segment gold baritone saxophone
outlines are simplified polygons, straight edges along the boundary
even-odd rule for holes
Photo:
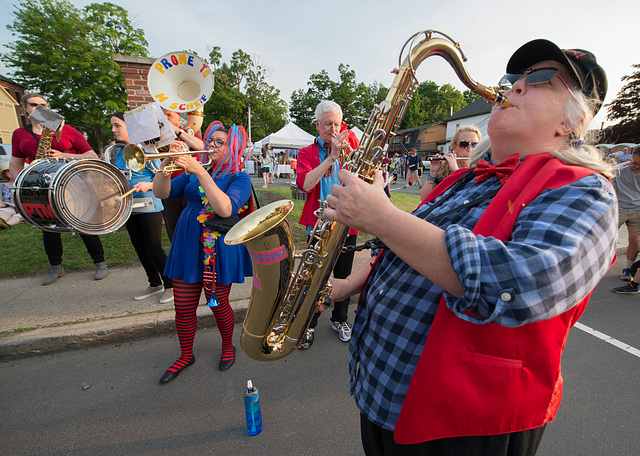
[[[291,200],[283,200],[266,205],[243,219],[226,234],[225,242],[230,245],[245,244],[251,256],[254,276],[251,297],[241,333],[241,347],[250,358],[263,361],[280,359],[293,352],[303,341],[317,304],[330,294],[331,286],[328,280],[348,234],[349,226],[324,219],[325,204],[322,200],[316,213],[318,220],[306,248],[296,254],[290,225],[286,218],[294,206]],[[441,56],[451,65],[462,82],[474,92],[482,96],[489,102],[507,107],[512,105],[498,88],[483,86],[470,77],[464,65],[466,58],[460,50],[460,45],[447,36],[437,31],[427,30],[415,34],[407,40],[400,53],[399,68],[392,70],[396,75],[386,98],[374,107],[357,149],[343,155],[343,167],[370,183],[381,163],[379,159],[387,148],[389,141],[395,135],[418,84],[414,71],[422,61],[432,56]],[[406,58],[401,59],[408,46]]]

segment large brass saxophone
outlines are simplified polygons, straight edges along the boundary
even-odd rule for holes
[[[284,200],[267,205],[240,221],[225,237],[225,242],[230,245],[245,244],[252,258],[254,277],[250,303],[243,325],[241,340],[242,349],[251,358],[262,361],[279,359],[291,353],[301,344],[318,302],[330,293],[331,288],[328,279],[342,249],[350,227],[324,219],[325,203],[321,201],[320,208],[316,213],[318,220],[306,249],[295,254],[291,229],[286,217],[293,207],[292,201]],[[492,103],[510,107],[509,102],[497,88],[483,86],[472,79],[464,66],[466,59],[460,50],[459,44],[440,32],[429,30],[417,33],[408,39],[400,54],[400,67],[393,71],[396,76],[385,100],[374,107],[357,149],[343,156],[343,167],[369,183],[381,164],[379,158],[386,149],[390,138],[395,135],[418,84],[415,74],[416,66],[429,57],[438,55],[446,59],[466,86]],[[401,58],[408,44],[409,48],[406,58]],[[435,33],[445,38],[434,38]]]

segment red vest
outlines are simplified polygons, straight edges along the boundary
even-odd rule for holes
[[[561,399],[563,381],[560,366],[561,356],[569,330],[583,313],[589,298],[588,296],[567,311],[550,319],[513,328],[492,323],[476,324],[459,319],[446,305],[442,298],[395,427],[394,436],[397,443],[410,444],[450,437],[478,435],[495,435],[537,428],[554,419]],[[527,156],[490,204],[473,229],[474,234],[493,237],[505,241],[509,240],[517,217],[522,208],[532,201],[545,189],[558,188],[595,172],[583,167],[566,165],[547,154]],[[430,200],[452,185],[466,170],[460,170],[449,177],[426,200]]]

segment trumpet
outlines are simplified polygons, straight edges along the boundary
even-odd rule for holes
[[[199,151],[181,150],[173,152],[160,152],[154,147],[155,152],[148,154],[138,145],[134,144],[128,144],[123,151],[123,157],[128,168],[135,172],[142,172],[146,167],[149,161],[151,172],[158,173],[169,174],[184,169],[172,163],[164,167],[159,168],[152,162],[155,160],[160,160],[171,157],[172,158],[183,155],[193,155],[205,153],[209,153],[209,151]],[[211,164],[211,158],[208,162],[200,164],[207,166]]]

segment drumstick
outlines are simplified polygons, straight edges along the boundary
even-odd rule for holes
[[[132,189],[127,192],[119,196],[116,196],[115,199],[116,202],[120,202],[127,196],[131,194],[136,190],[134,189]]]

